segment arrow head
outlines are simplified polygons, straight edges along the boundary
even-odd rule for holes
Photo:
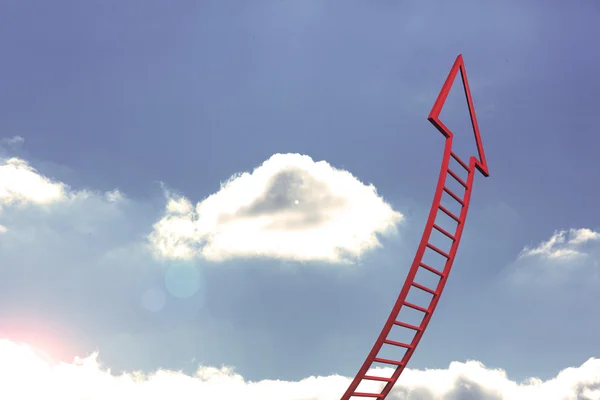
[[[464,91],[468,105],[471,123],[475,138],[478,156],[471,156],[471,160],[475,159],[475,166],[484,176],[488,177],[489,173],[479,129],[467,77],[462,55],[458,55],[454,64],[436,100],[428,117],[428,120],[448,139],[453,138],[454,134],[447,127],[439,118],[440,113],[443,107],[452,86],[460,70]]]

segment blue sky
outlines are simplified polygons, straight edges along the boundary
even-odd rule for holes
[[[75,399],[87,390],[102,398],[139,395],[163,381],[155,371],[165,370],[164,396],[190,384],[184,395],[217,399],[219,384],[246,379],[232,396],[271,399],[337,399],[368,353],[400,289],[424,227],[439,170],[443,139],[425,119],[457,54],[463,53],[491,176],[477,175],[463,239],[445,293],[406,374],[393,398],[457,399],[468,380],[479,399],[596,399],[600,382],[598,305],[600,298],[600,217],[597,211],[600,139],[594,118],[598,107],[600,53],[592,43],[600,34],[598,2],[417,2],[232,1],[226,2],[84,1],[4,1],[0,15],[0,341],[0,375],[14,383],[8,399],[30,399],[36,389],[63,399]],[[456,134],[457,151],[467,157],[473,148],[464,105],[453,92],[442,115]],[[146,381],[119,386],[134,371],[143,371]],[[90,384],[75,389],[71,377],[88,375]],[[89,362],[88,370],[72,360],[76,356]],[[39,385],[26,385],[35,370]],[[21,341],[38,350],[33,356]],[[94,388],[106,385],[104,397]],[[524,379],[541,378],[538,386]]]

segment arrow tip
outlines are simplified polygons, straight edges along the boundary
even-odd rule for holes
[[[456,59],[429,114],[428,119],[447,139],[453,138],[454,134],[443,123],[439,118],[440,113],[442,109],[457,75],[460,71],[464,90],[469,110],[470,117],[476,143],[478,154],[477,156],[471,156],[471,160],[475,160],[475,166],[485,177],[489,177],[489,173],[479,129],[465,68],[462,54],[459,54]]]

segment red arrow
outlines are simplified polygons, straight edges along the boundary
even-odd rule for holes
[[[410,359],[423,335],[437,305],[448,278],[461,238],[470,202],[475,168],[485,176],[489,176],[488,168],[481,139],[462,56],[459,54],[427,119],[446,137],[443,159],[437,186],[429,216],[418,248],[405,282],[390,314],[378,338],[362,366],[344,394],[341,400],[359,397],[383,400],[390,392]],[[454,135],[439,119],[439,115],[455,79],[460,70],[478,151],[478,157],[471,156],[468,165],[452,152],[452,143]],[[403,306],[422,312],[421,324],[411,324],[399,320],[399,313]],[[414,281],[420,268],[435,274],[440,278],[435,288],[425,286]],[[434,229],[449,238],[453,242],[448,251],[430,243],[431,234]],[[414,333],[413,339],[408,343],[401,343],[389,336],[393,326],[408,330]],[[412,304],[406,300],[408,292],[418,291],[432,295],[429,305]],[[442,268],[425,264],[422,259],[427,249],[439,254],[446,260]],[[376,376],[367,374],[375,362],[393,367],[392,376]],[[406,350],[401,359],[390,359],[379,355],[384,345]],[[447,193],[462,209],[458,217],[441,204],[443,193]],[[447,215],[457,223],[454,229],[445,229],[435,222],[440,212]],[[466,182],[448,167],[452,156],[468,173]],[[449,177],[465,188],[462,198],[447,188],[446,181]],[[379,383],[378,389],[359,389],[359,385],[364,382]]]
[[[460,71],[465,95],[467,100],[471,122],[475,138],[479,158],[471,157],[475,159],[475,166],[485,177],[489,176],[488,168],[482,143],[478,124],[474,108],[467,76],[462,55],[458,55],[452,68],[436,100],[428,117],[428,120],[447,138],[453,139],[454,135],[439,119],[439,115],[447,98],[453,84],[459,71]]]

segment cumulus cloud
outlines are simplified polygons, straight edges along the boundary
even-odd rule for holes
[[[24,160],[19,158],[11,158],[0,160],[0,207],[3,205],[21,203],[32,203],[40,205],[45,205],[66,200],[68,197],[66,184],[55,182],[48,178],[40,174]]]
[[[535,256],[539,256],[543,258],[554,259],[567,259],[578,256],[582,256],[588,254],[583,250],[583,245],[589,242],[596,241],[600,241],[600,233],[585,228],[575,229],[557,231],[546,241],[533,248],[525,247],[518,256],[521,258]]]
[[[403,217],[381,198],[373,185],[365,185],[347,171],[337,169],[324,161],[316,162],[306,155],[292,154],[275,154],[252,172],[237,174],[221,185],[220,190],[195,205],[185,197],[169,194],[165,214],[155,225],[149,240],[158,255],[167,258],[189,258],[200,256],[213,261],[220,261],[233,258],[258,256],[303,261],[317,260],[332,262],[347,262],[380,245],[377,235],[393,233]]]
[[[202,366],[191,376],[178,371],[162,370],[147,374],[136,372],[115,375],[98,361],[98,352],[84,358],[77,358],[71,363],[55,362],[44,352],[21,343],[0,339],[0,373],[3,383],[0,387],[0,398],[15,400],[45,399],[52,400],[78,400],[83,398],[91,400],[129,400],[133,399],[160,400],[175,398],[182,400],[192,399],[217,400],[227,399],[270,400],[338,400],[350,382],[349,378],[336,375],[311,377],[295,382],[274,380],[248,381],[228,367],[219,368]],[[406,370],[389,397],[390,400],[405,400],[417,398],[431,400],[465,399],[470,398],[482,400],[557,400],[600,399],[600,359],[592,358],[579,367],[565,369],[555,377],[545,381],[533,378],[523,382],[516,382],[509,379],[504,371],[489,369],[477,361],[451,363],[448,369]],[[391,375],[390,369],[378,369],[370,372],[382,376]]]

